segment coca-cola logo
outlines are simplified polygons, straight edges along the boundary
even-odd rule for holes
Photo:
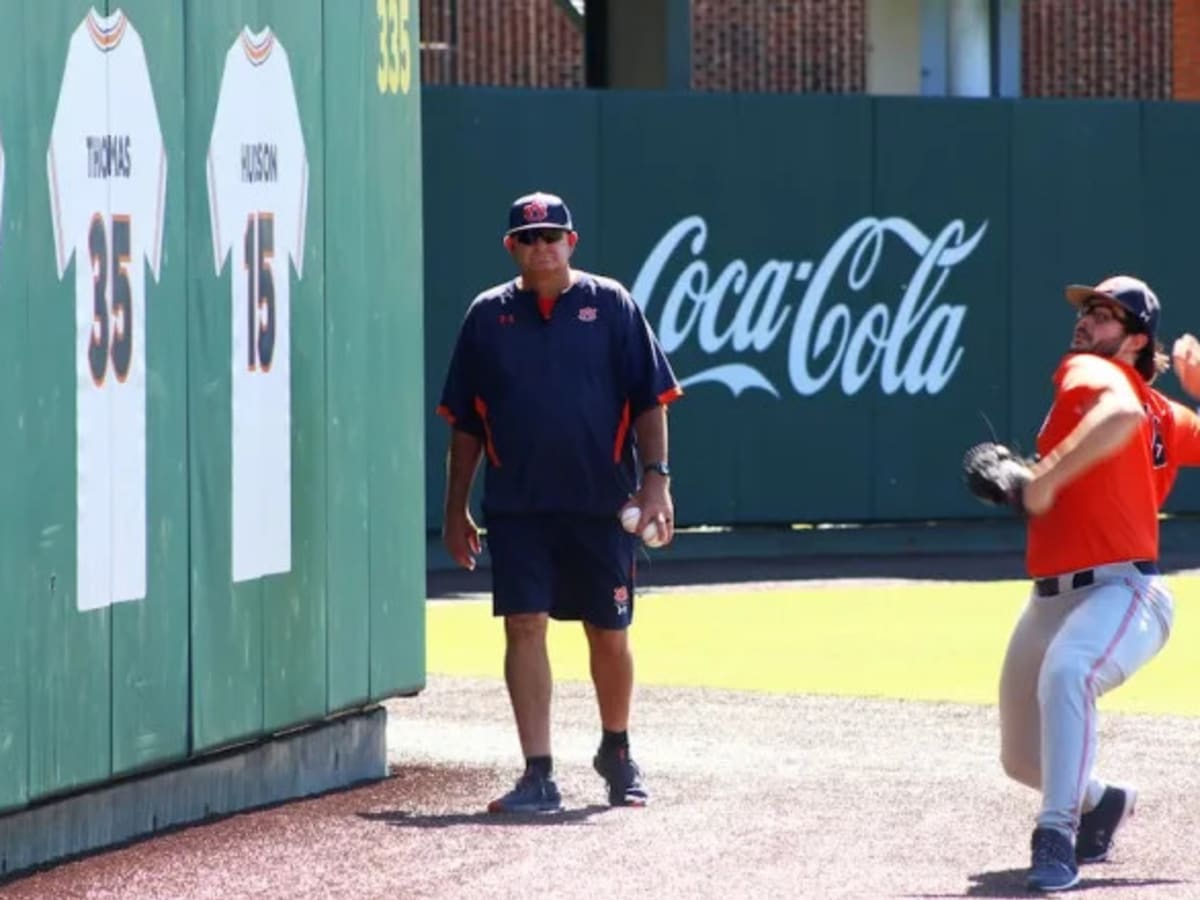
[[[681,378],[683,387],[708,382],[723,384],[736,396],[755,388],[780,397],[779,387],[764,373],[762,359],[782,338],[787,344],[787,375],[793,390],[804,397],[817,394],[834,381],[846,395],[856,395],[874,377],[883,393],[938,394],[952,378],[964,355],[959,336],[967,307],[939,299],[952,270],[974,251],[988,228],[986,220],[969,236],[962,220],[952,220],[932,239],[903,217],[863,218],[846,228],[815,267],[810,260],[764,259],[753,273],[744,259],[732,259],[717,272],[703,256],[709,226],[700,215],[681,219],[662,236],[643,264],[632,286],[632,296],[648,317],[668,355],[693,339],[704,355],[736,355],[738,360],[713,365]],[[911,253],[914,272],[890,303],[868,290],[884,253]],[[678,272],[671,284],[662,283],[666,271]]]

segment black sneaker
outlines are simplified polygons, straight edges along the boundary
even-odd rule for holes
[[[626,747],[615,750],[598,752],[594,759],[594,769],[605,779],[608,789],[608,799],[611,806],[624,806],[643,807],[647,805],[649,799],[639,767],[629,756]]]
[[[1110,852],[1115,835],[1127,819],[1133,815],[1136,803],[1136,793],[1133,789],[1107,786],[1099,803],[1093,810],[1081,816],[1076,843],[1076,860],[1081,863],[1091,863],[1105,860]]]
[[[1039,827],[1034,830],[1031,841],[1032,861],[1026,884],[1029,889],[1046,892],[1065,890],[1075,886],[1079,881],[1079,877],[1074,848],[1070,839],[1057,830]]]
[[[511,791],[489,803],[488,813],[518,813],[522,814],[559,812],[562,808],[561,796],[557,786],[552,777],[528,771],[520,777]]]

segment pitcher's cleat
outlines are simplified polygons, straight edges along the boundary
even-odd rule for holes
[[[1135,789],[1107,786],[1098,805],[1091,811],[1081,816],[1076,842],[1076,858],[1079,863],[1090,863],[1106,860],[1112,846],[1115,835],[1129,817],[1134,814],[1136,803],[1136,793]]]
[[[1031,843],[1032,865],[1026,881],[1028,889],[1048,892],[1066,890],[1076,885],[1080,878],[1075,858],[1075,852],[1070,839],[1057,830],[1038,827],[1033,833]]]

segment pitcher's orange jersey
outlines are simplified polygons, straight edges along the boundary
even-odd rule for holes
[[[1121,449],[1093,466],[1059,491],[1050,510],[1028,522],[1027,569],[1034,578],[1124,561],[1157,559],[1159,546],[1158,512],[1172,487],[1180,465],[1200,465],[1200,416],[1151,388],[1133,368],[1121,362],[1090,354],[1072,353],[1065,358],[1054,375],[1055,399],[1036,440],[1039,455],[1046,456],[1076,427],[1114,374],[1128,381],[1146,413],[1136,432]],[[1074,370],[1073,388],[1064,389],[1065,376]]]

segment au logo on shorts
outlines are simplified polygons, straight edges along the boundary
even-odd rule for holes
[[[623,585],[614,589],[613,594],[615,607],[618,615],[623,617],[628,615],[629,607],[629,594],[627,588]]]

